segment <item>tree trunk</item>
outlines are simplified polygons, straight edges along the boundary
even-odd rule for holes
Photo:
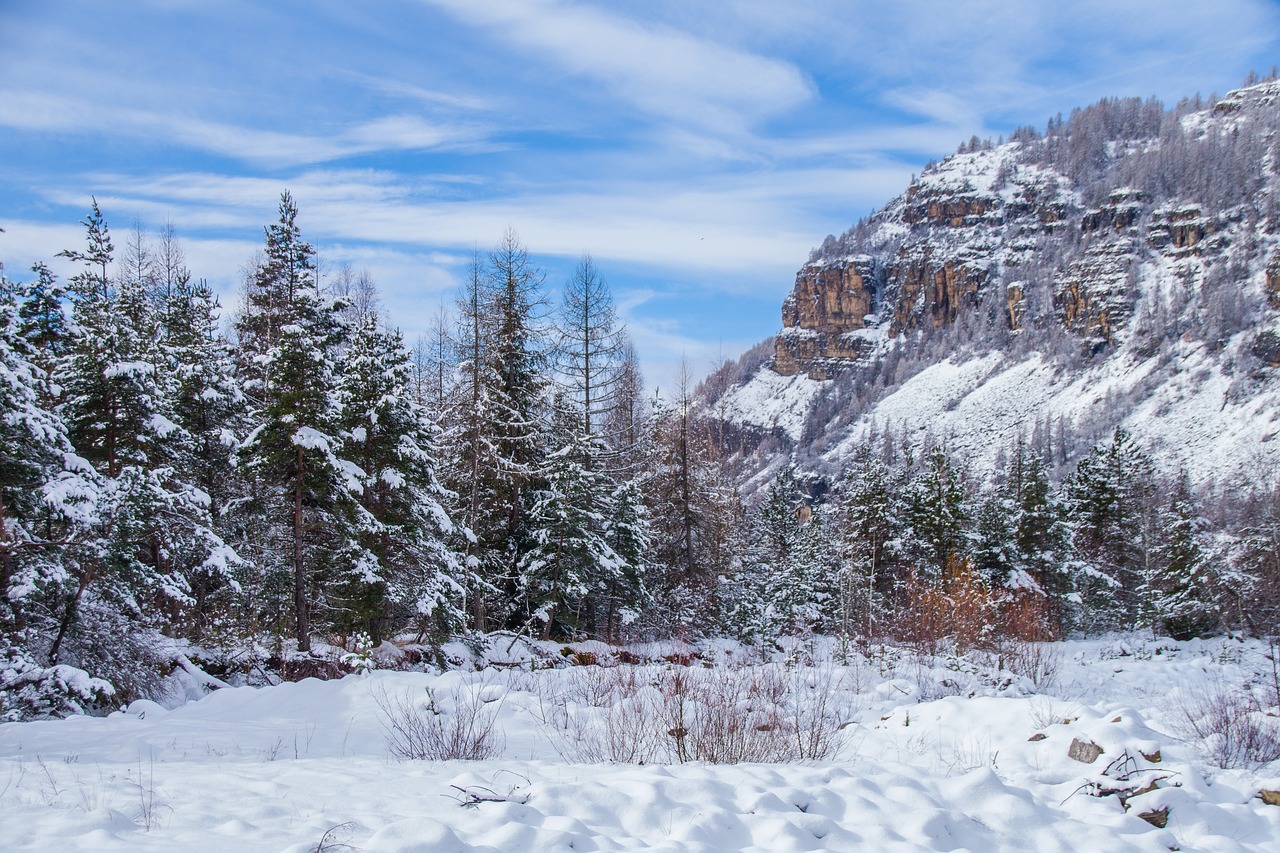
[[[61,645],[70,626],[76,617],[78,610],[78,605],[87,587],[92,580],[92,569],[85,572],[81,579],[76,593],[67,605],[56,636],[49,652],[49,659],[50,665],[57,665]]]
[[[302,446],[298,446],[296,450],[297,454],[297,467],[295,478],[293,521],[294,600],[296,623],[296,636],[299,652],[310,652],[310,642],[305,569],[303,557],[303,498],[304,454]]]

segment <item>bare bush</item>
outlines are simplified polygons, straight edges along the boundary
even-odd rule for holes
[[[698,760],[711,763],[784,762],[827,759],[837,754],[842,738],[838,731],[842,722],[835,679],[829,669],[796,668],[791,671],[775,666],[734,669],[667,671],[661,686],[663,718],[676,761]]]
[[[388,749],[397,758],[409,760],[484,760],[498,757],[504,745],[501,735],[495,730],[496,710],[484,702],[478,692],[453,691],[451,708],[444,707],[433,690],[427,688],[425,697],[415,698],[413,693],[407,690],[396,696],[383,689],[374,694],[382,718],[380,723]]]
[[[644,683],[634,667],[620,666],[612,668],[588,667],[575,671],[568,681],[566,691],[551,705],[553,713],[543,713],[543,723],[550,725],[554,732],[553,743],[562,757],[575,762],[645,764],[655,760],[663,748],[663,733],[655,720],[659,717],[658,700],[654,688]],[[588,708],[582,712],[570,711],[567,701],[575,698]]]
[[[729,764],[749,762],[777,762],[789,760],[789,723],[781,703],[786,689],[778,682],[775,669],[767,667],[758,671],[750,669],[722,669],[681,673],[682,678],[670,679],[663,692],[670,700],[666,707],[680,710],[668,718],[675,728],[684,731],[676,739],[684,760],[698,760],[716,764]],[[679,695],[677,691],[684,685],[688,686],[688,697]]]
[[[843,728],[850,718],[853,709],[839,691],[834,667],[828,665],[807,669],[796,669],[793,674],[793,701],[795,757],[803,761],[813,761],[836,757],[843,746]]]
[[[1038,642],[1015,639],[1010,639],[1000,643],[1000,651],[1003,664],[1010,672],[1031,682],[1038,692],[1048,690],[1056,683],[1062,662],[1061,650],[1049,642]]]
[[[1280,722],[1266,715],[1260,703],[1252,693],[1218,683],[1203,687],[1184,696],[1177,710],[1176,724],[1179,735],[1189,740],[1199,740],[1212,764],[1222,768],[1257,767],[1280,758]]]

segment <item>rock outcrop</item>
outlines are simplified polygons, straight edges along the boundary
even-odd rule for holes
[[[789,376],[804,370],[817,379],[828,378],[828,366],[835,362],[847,362],[863,356],[871,348],[868,339],[853,334],[866,328],[876,300],[878,265],[869,257],[856,257],[825,264],[807,265],[798,272],[793,292],[783,304],[782,315],[783,331],[776,337],[774,368],[777,373]]]
[[[1069,265],[1062,275],[1054,297],[1054,306],[1063,325],[1083,339],[1088,350],[1096,352],[1115,342],[1117,331],[1132,313],[1134,295],[1127,291],[1127,275],[1132,256],[1130,244],[1124,241],[1116,240],[1094,244],[1080,258]]]

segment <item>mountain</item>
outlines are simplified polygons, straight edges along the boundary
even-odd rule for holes
[[[840,236],[829,236],[799,270],[770,355],[759,351],[709,380],[709,409],[746,438],[743,455],[757,472],[779,457],[794,455],[812,471],[835,471],[857,446],[886,433],[919,446],[941,443],[973,472],[991,472],[1019,436],[1064,466],[1121,426],[1163,467],[1185,469],[1193,481],[1228,483],[1273,475],[1280,458],[1280,113],[1280,81],[1269,78],[1205,103],[1197,96],[1168,109],[1156,99],[1108,99],[1050,120],[1044,132],[1024,127],[997,143],[972,139],[953,155],[927,166],[902,194]]]

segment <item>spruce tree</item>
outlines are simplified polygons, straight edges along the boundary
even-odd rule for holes
[[[398,333],[384,330],[376,314],[368,313],[351,336],[339,389],[344,457],[360,468],[361,475],[357,529],[359,552],[348,571],[335,578],[341,602],[339,628],[367,632],[376,644],[411,622],[421,634],[440,640],[460,628],[464,618],[461,608],[464,589],[461,563],[453,550],[452,540],[461,538],[444,507],[450,497],[436,480],[436,429],[423,407],[413,400],[411,363]]]
[[[614,512],[612,484],[607,476],[592,467],[591,460],[598,445],[580,429],[577,415],[563,407],[551,439],[555,444],[546,455],[541,475],[530,489],[518,569],[518,593],[526,618],[542,626],[543,637],[550,637],[554,632],[575,633],[582,631],[597,633],[605,607],[604,597],[624,581],[627,565],[610,545],[608,523]]]
[[[247,304],[240,321],[242,369],[247,376],[246,389],[252,403],[251,432],[239,448],[244,471],[255,481],[255,506],[265,524],[256,530],[267,538],[258,554],[269,572],[288,574],[292,591],[291,623],[299,652],[310,652],[312,617],[339,554],[349,558],[358,547],[352,526],[353,494],[359,492],[364,471],[341,457],[334,352],[344,339],[337,314],[342,306],[323,304],[315,277],[315,252],[296,226],[297,208],[287,191],[281,197],[278,222],[267,227],[263,261],[254,272]]]
[[[1117,428],[1110,442],[1098,445],[1081,461],[1065,486],[1067,504],[1072,526],[1072,547],[1075,553],[1076,587],[1083,595],[1082,626],[1088,629],[1131,627],[1140,616],[1140,595],[1146,571],[1146,560],[1150,552],[1150,528],[1146,521],[1149,502],[1151,477],[1149,461],[1126,431]]]
[[[1214,561],[1205,521],[1200,513],[1187,476],[1184,472],[1178,480],[1158,518],[1159,542],[1155,549],[1155,566],[1146,582],[1146,591],[1156,623],[1174,639],[1186,639],[1207,634],[1220,626],[1220,602],[1223,596],[1222,585],[1214,568]]]

